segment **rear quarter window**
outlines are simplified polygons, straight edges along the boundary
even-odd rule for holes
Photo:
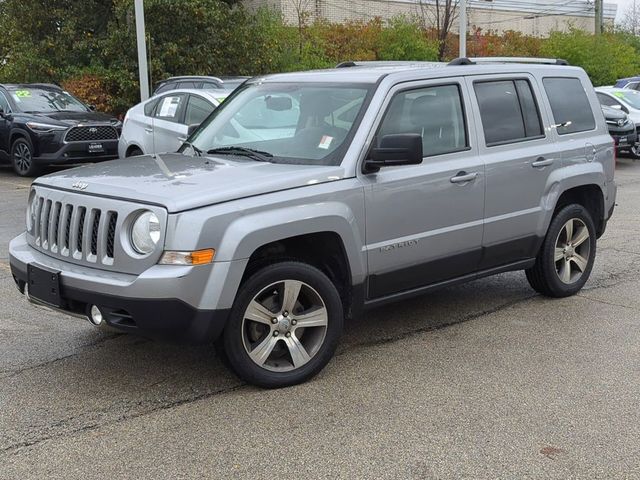
[[[553,113],[554,121],[558,134],[562,135],[592,130],[596,128],[595,120],[590,103],[583,86],[581,82],[578,78],[559,77],[551,78],[543,78],[543,84]]]

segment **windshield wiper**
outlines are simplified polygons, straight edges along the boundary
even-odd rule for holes
[[[203,152],[199,148],[194,146],[192,143],[186,141],[182,143],[193,150],[195,154],[195,156],[202,156]]]
[[[244,147],[234,146],[230,147],[223,147],[211,149],[207,151],[207,154],[214,154],[219,153],[224,154],[244,156],[248,157],[254,160],[265,162],[270,162],[270,159],[273,158],[273,154],[267,152]]]

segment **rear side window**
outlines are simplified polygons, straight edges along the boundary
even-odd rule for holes
[[[578,78],[544,78],[543,82],[546,93],[550,103],[557,131],[561,135],[592,130],[595,128],[595,121],[591,107],[584,88],[581,82]]]
[[[498,81],[476,82],[474,86],[482,121],[486,145],[491,146],[543,137],[543,131],[539,111],[530,85],[527,80],[500,80]]]
[[[212,104],[200,97],[191,94],[186,110],[185,121],[186,125],[198,125],[202,123],[215,108]]]
[[[185,101],[185,95],[181,94],[171,95],[170,94],[161,98],[155,110],[154,117],[168,121],[179,122],[180,120]]]
[[[155,99],[146,103],[144,107],[144,114],[147,116],[153,116],[153,112],[157,104],[159,99]]]

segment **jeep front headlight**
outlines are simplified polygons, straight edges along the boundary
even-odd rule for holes
[[[145,255],[153,252],[160,238],[160,222],[157,216],[152,211],[144,211],[138,215],[131,228],[131,243],[134,249],[139,253]]]

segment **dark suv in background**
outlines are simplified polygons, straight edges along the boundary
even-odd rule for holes
[[[34,176],[38,174],[42,166],[52,164],[72,164],[117,159],[117,147],[122,125],[118,119],[109,115],[93,111],[93,107],[89,107],[58,86],[47,84],[0,84],[0,161],[10,162],[18,176]]]

